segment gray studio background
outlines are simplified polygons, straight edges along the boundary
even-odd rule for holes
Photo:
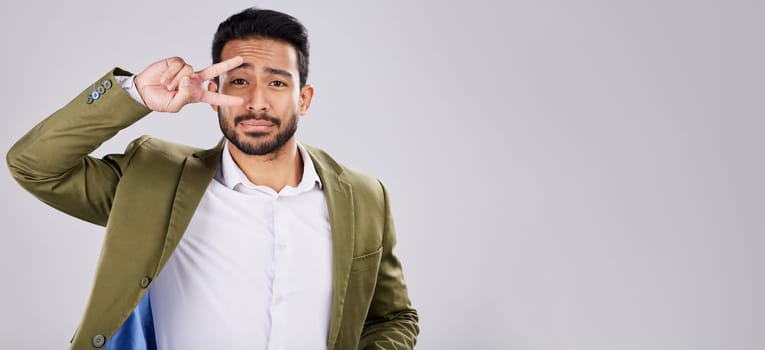
[[[761,1],[603,1],[475,1],[379,1],[371,2],[261,1],[259,5],[292,13],[309,27],[312,49],[310,80],[318,89],[309,115],[301,120],[298,135],[305,142],[322,147],[348,165],[380,177],[390,189],[399,238],[398,253],[402,259],[412,299],[422,316],[419,349],[765,349],[765,216],[765,68],[765,4]],[[16,139],[115,65],[137,72],[155,60],[178,54],[199,69],[208,65],[211,37],[220,20],[255,3],[240,1],[190,2],[176,1],[33,1],[0,4],[2,120],[0,150],[3,156]],[[3,166],[0,172],[0,349],[66,349],[87,301],[103,235],[101,227],[77,221],[49,208],[18,187]],[[215,114],[205,105],[194,105],[175,115],[152,114],[104,145],[96,154],[120,152],[129,141],[143,134],[206,147],[214,146],[220,136]]]

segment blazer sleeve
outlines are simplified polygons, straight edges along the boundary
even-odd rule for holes
[[[382,246],[382,255],[375,289],[367,317],[363,328],[359,345],[359,349],[413,349],[416,343],[416,338],[419,334],[418,313],[411,305],[400,262],[393,252],[396,242],[395,230],[387,192],[381,182],[385,203],[385,225]]]
[[[149,113],[149,109],[133,99],[116,81],[115,75],[131,75],[126,71],[115,68],[86,89],[64,107],[55,112],[37,125],[12,146],[6,157],[9,170],[16,181],[39,199],[53,207],[68,214],[98,225],[106,225],[115,191],[123,170],[127,165],[138,146],[148,138],[141,138],[130,144],[124,154],[112,154],[99,159],[88,155],[104,142]]]

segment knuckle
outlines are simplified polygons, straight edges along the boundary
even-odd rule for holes
[[[171,67],[182,67],[186,64],[184,60],[179,57],[173,57],[169,59],[168,58],[167,65]]]

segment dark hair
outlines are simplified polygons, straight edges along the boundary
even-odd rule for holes
[[[285,42],[293,46],[297,53],[300,85],[301,89],[306,83],[308,74],[309,46],[307,30],[297,19],[285,13],[252,7],[231,16],[220,24],[214,36],[212,47],[212,55],[213,63],[221,62],[221,53],[224,46],[228,41],[236,39],[270,39]]]

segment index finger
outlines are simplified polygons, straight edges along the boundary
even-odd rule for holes
[[[236,106],[241,105],[245,102],[241,97],[233,96],[214,92],[206,91],[205,89],[199,101],[213,105],[222,106]]]
[[[225,73],[231,70],[240,66],[243,62],[243,58],[240,56],[236,56],[226,60],[212,65],[202,70],[195,73],[202,81],[209,80]]]

